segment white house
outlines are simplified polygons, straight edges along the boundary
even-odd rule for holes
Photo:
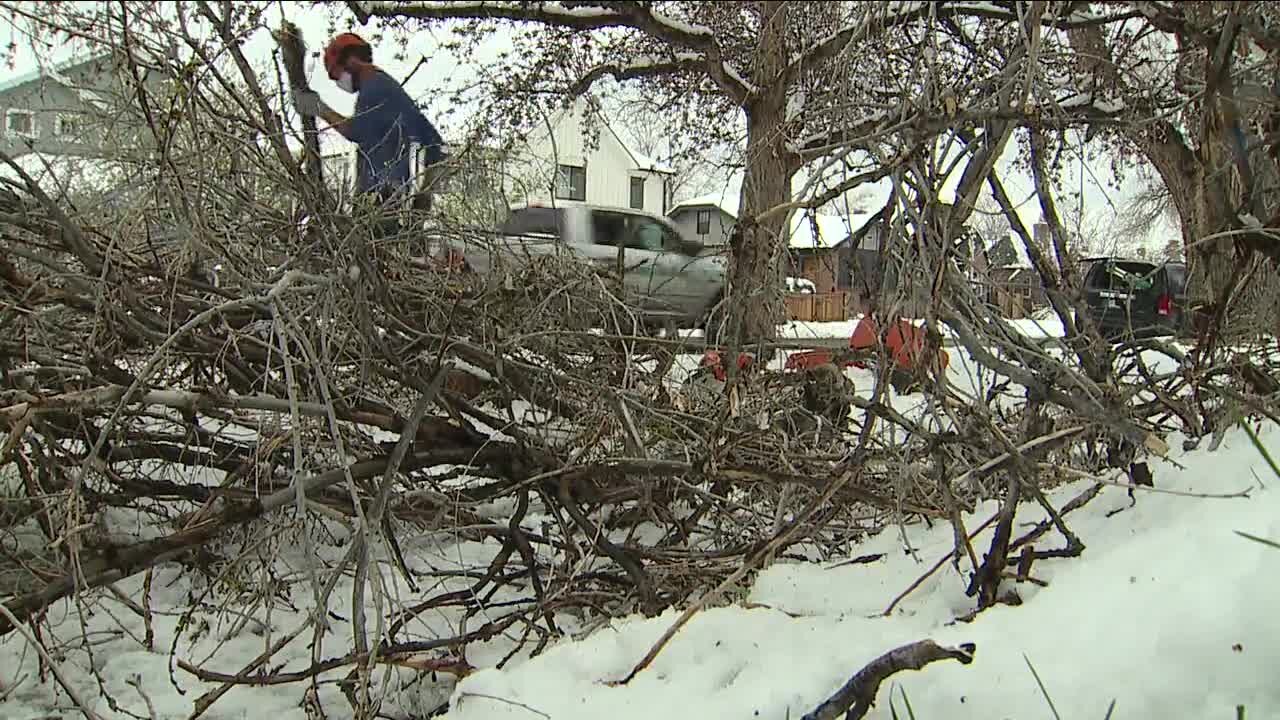
[[[607,120],[580,99],[569,109],[560,111],[550,116],[547,123],[533,130],[526,139],[516,144],[506,158],[506,193],[511,203],[565,201],[579,201],[592,204],[640,209],[664,215],[670,206],[672,169],[644,155],[624,142]]]
[[[586,113],[595,113],[580,99],[572,108],[549,115],[548,122],[499,151],[491,147],[464,149],[452,144],[449,151],[457,161],[456,174],[441,192],[473,199],[491,184],[499,185],[508,205],[576,201],[599,205],[640,209],[663,215],[670,208],[672,169],[646,156],[628,145],[601,115],[594,115],[591,125],[584,121]],[[351,148],[325,154],[325,174],[340,186],[349,186],[354,177],[355,150]],[[479,183],[472,175],[485,175]],[[470,156],[459,159],[460,152]]]

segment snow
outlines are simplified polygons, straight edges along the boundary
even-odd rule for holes
[[[1117,99],[1096,98],[1090,93],[1078,93],[1067,97],[1058,102],[1058,106],[1062,109],[1077,109],[1091,106],[1094,109],[1103,114],[1117,114],[1125,109],[1124,101]]]
[[[657,161],[644,154],[639,152],[627,144],[623,143],[624,147],[635,163],[636,167],[635,169],[646,172],[653,172],[667,174],[675,174],[674,168],[668,164]],[[618,142],[622,142],[620,138]]]
[[[692,24],[661,13],[654,13],[650,10],[651,17],[657,23],[682,34],[712,38],[716,35],[711,29],[706,26],[698,24]]]
[[[66,155],[33,152],[24,154],[14,159],[14,163],[34,179],[46,193],[56,197],[62,192],[94,192],[105,193],[121,186],[130,170],[125,163]],[[19,174],[9,165],[0,163],[0,185],[6,180],[16,182],[20,188],[24,186]]]
[[[786,277],[786,285],[788,292],[797,293],[816,293],[816,286],[811,280],[804,278]]]
[[[4,80],[0,82],[0,92],[4,92],[39,79],[45,76],[49,76],[66,85],[71,86],[60,73],[73,69],[83,64],[105,58],[108,54],[99,52],[79,55],[57,63],[46,65]]]
[[[1186,468],[1155,462],[1156,483],[1162,489],[1224,494],[1254,488],[1250,498],[1197,498],[1153,492],[1141,493],[1132,509],[1125,490],[1107,486],[1093,503],[1067,517],[1088,548],[1080,559],[1040,560],[1030,574],[1049,586],[1018,585],[1023,605],[992,607],[969,623],[953,622],[974,604],[963,592],[968,579],[946,564],[888,616],[881,616],[891,600],[953,548],[950,525],[893,527],[853,549],[850,556],[884,555],[870,564],[777,563],[758,576],[745,603],[703,611],[685,626],[650,666],[625,687],[605,684],[623,677],[676,618],[675,610],[656,618],[617,621],[582,641],[560,644],[537,658],[502,670],[485,669],[458,683],[449,720],[550,717],[560,720],[671,717],[802,717],[870,660],[893,647],[927,638],[944,645],[976,642],[976,661],[970,666],[944,662],[891,679],[869,717],[890,718],[889,686],[908,698],[916,717],[1028,718],[1053,716],[1027,663],[1034,666],[1061,718],[1102,718],[1113,699],[1121,717],[1217,717],[1242,704],[1250,717],[1272,717],[1280,695],[1271,673],[1280,661],[1274,598],[1280,587],[1280,552],[1238,536],[1236,529],[1271,539],[1280,536],[1280,504],[1275,489],[1258,489],[1254,474],[1269,472],[1243,432],[1236,430],[1217,453],[1191,452],[1177,458]],[[1089,485],[1075,481],[1048,494],[1058,507]],[[964,519],[972,529],[998,509],[990,501]],[[1273,427],[1261,435],[1269,446],[1280,444],[1280,434]],[[1020,522],[1042,519],[1027,508],[1020,512]],[[903,532],[913,552],[904,552]]]
[[[740,72],[727,61],[724,61],[722,66],[726,74],[745,89],[749,95],[754,94],[758,92],[758,88],[744,77]]]
[[[530,3],[479,0],[474,2],[459,2],[452,0],[439,1],[427,0],[416,2],[363,2],[358,4],[366,15],[385,15],[397,13],[411,14],[415,9],[428,13],[433,10],[448,10],[460,15],[471,13],[479,13],[486,9],[492,12],[526,12]],[[538,3],[537,12],[546,15],[577,19],[604,19],[617,17],[617,13],[606,8],[586,6],[568,6],[554,2]]]
[[[779,326],[778,338],[807,339],[847,338],[851,336],[854,329],[863,316],[857,315],[846,321],[822,322],[792,321]],[[1050,310],[1042,310],[1026,318],[1004,320],[1011,328],[1029,338],[1061,338],[1065,333],[1061,320]],[[940,330],[946,343],[954,344],[953,333],[945,326],[941,326]],[[925,322],[921,319],[914,319],[912,323],[922,326]]]
[[[1030,575],[1048,585],[1013,584],[1024,604],[990,608],[970,622],[955,621],[975,607],[965,592],[970,566],[944,564],[885,617],[888,604],[952,550],[952,529],[946,522],[892,527],[823,562],[781,560],[754,576],[742,601],[705,610],[683,628],[650,666],[625,687],[606,684],[625,676],[684,608],[648,620],[634,615],[586,633],[570,616],[556,619],[580,640],[562,640],[534,659],[519,654],[501,670],[493,668],[509,647],[503,638],[467,646],[467,661],[482,669],[455,685],[419,682],[410,670],[395,670],[385,711],[392,718],[421,717],[452,694],[451,720],[551,717],[557,720],[738,717],[801,718],[874,657],[897,646],[927,638],[945,645],[977,643],[973,665],[944,662],[891,678],[869,718],[891,718],[890,692],[902,718],[904,694],[916,718],[1053,718],[1027,663],[1031,662],[1063,718],[1103,718],[1114,699],[1117,717],[1222,717],[1241,704],[1250,718],[1275,717],[1280,692],[1272,677],[1280,659],[1274,599],[1280,588],[1280,552],[1235,533],[1280,540],[1280,486],[1242,429],[1231,430],[1218,451],[1183,450],[1180,436],[1169,437],[1170,459],[1150,461],[1157,490],[1140,490],[1133,504],[1123,488],[1104,487],[1092,503],[1066,517],[1087,548],[1081,558],[1038,560]],[[149,702],[157,720],[189,717],[196,698],[218,685],[198,681],[176,666],[176,659],[233,674],[305,620],[311,595],[305,581],[244,625],[211,609],[197,610],[188,623],[181,614],[208,587],[171,564],[156,568],[150,598],[156,642],[145,648],[143,620],[105,592],[84,606],[55,603],[42,630],[77,692],[104,719],[129,717],[111,709],[102,691],[145,718]],[[40,684],[37,657],[18,633],[0,637],[0,718],[20,720],[76,714],[52,681]],[[484,570],[497,546],[425,530],[400,537],[407,561],[414,572]],[[306,720],[300,702],[306,683],[232,689],[204,715],[212,720],[270,716],[278,720]],[[332,594],[333,632],[317,655],[332,658],[348,650],[352,583],[344,576]],[[283,579],[306,567],[298,530],[264,547]],[[413,635],[441,639],[458,633],[461,612],[443,608],[420,619]],[[271,660],[271,668],[290,672],[311,664],[310,632],[306,630]],[[419,600],[377,552],[375,568],[391,602],[406,606]],[[782,331],[792,337],[848,337],[857,319],[844,323],[790,323]],[[350,709],[333,682],[347,673],[344,668],[321,677],[320,696],[329,717],[349,717]],[[153,534],[158,530],[116,511],[111,518],[112,536]],[[502,526],[512,511],[509,498],[474,507],[476,516]],[[960,387],[972,382],[972,358],[955,349],[949,371]],[[1092,485],[1080,479],[1046,493],[1057,508]],[[1054,332],[1044,315],[1008,323],[1024,332]],[[1032,503],[1019,508],[1016,535],[1045,516]],[[963,517],[971,532],[998,509],[989,501]],[[136,601],[142,597],[142,575],[116,582],[117,590]],[[331,567],[346,549],[315,542],[319,563]],[[471,579],[432,578],[430,593],[467,587]],[[1280,455],[1280,429],[1267,425],[1258,432],[1263,444]],[[871,370],[849,370],[860,394],[874,383]],[[902,413],[925,401],[918,395],[890,397]],[[531,506],[526,526],[535,529],[552,518]],[[197,470],[189,481],[215,486],[218,474]],[[1062,547],[1062,540],[1052,532],[1036,543],[1039,550]],[[989,529],[973,541],[980,555],[991,542]],[[680,357],[681,373],[696,367],[698,355]],[[83,620],[92,640],[92,655],[79,640]],[[1172,493],[1234,495],[1247,489],[1250,497],[1194,497]],[[848,563],[846,559],[880,555],[872,562]],[[191,640],[191,629],[204,623],[202,637]],[[100,690],[89,666],[103,677]]]

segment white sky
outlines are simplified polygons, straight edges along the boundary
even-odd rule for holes
[[[450,108],[450,96],[458,89],[484,81],[499,52],[510,47],[510,39],[496,35],[478,53],[462,59],[440,45],[450,37],[446,24],[423,24],[410,34],[390,33],[381,38],[375,30],[376,21],[363,28],[345,11],[337,15],[337,27],[331,26],[330,13],[312,8],[309,3],[282,3],[270,5],[265,18],[267,27],[278,27],[282,7],[287,18],[298,25],[311,52],[321,49],[333,32],[354,31],[369,39],[375,48],[375,62],[397,78],[405,78],[421,60],[426,60],[405,86],[425,109],[426,114],[447,138],[457,136],[471,108]],[[1063,179],[1067,186],[1058,201],[1060,213],[1081,201],[1068,198],[1066,192],[1080,192],[1087,217],[1101,226],[1116,226],[1137,183],[1130,178],[1118,193],[1111,188],[1115,181],[1108,162],[1085,163],[1078,159],[1064,168]],[[25,37],[17,34],[5,23],[0,29],[0,78],[36,69],[38,56],[46,63],[64,61],[83,50],[74,43],[59,41],[53,46],[33,49]],[[1028,227],[1040,219],[1040,208],[1029,176],[1011,167],[1016,145],[1012,142],[998,166],[1008,192],[1019,204],[1019,215]],[[308,70],[312,86],[336,111],[351,112],[355,97],[336,88],[326,75],[318,59],[308,59]],[[242,47],[247,58],[259,68],[265,67],[276,45],[266,30],[260,30],[251,35]],[[738,178],[711,177],[704,183],[694,183],[684,195],[700,195],[709,184],[718,192],[722,186],[736,187]],[[888,197],[887,181],[858,193],[876,208]],[[1175,227],[1154,228],[1145,243],[1156,249],[1178,232]],[[340,138],[328,137],[325,147],[339,149],[345,142]],[[406,42],[402,57],[396,56],[400,51],[396,38]],[[16,52],[5,51],[11,41],[16,43]],[[950,200],[948,187],[943,199]]]

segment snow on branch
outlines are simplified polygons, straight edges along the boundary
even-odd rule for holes
[[[606,76],[611,76],[618,81],[673,74],[706,69],[706,57],[699,53],[677,53],[674,57],[663,59],[649,56],[641,58],[634,62],[622,64],[616,63],[598,65],[589,71],[573,85],[570,91],[572,95],[580,95],[588,91],[595,82]]]
[[[989,2],[959,2],[937,3],[915,2],[870,3],[866,13],[851,20],[846,26],[818,41],[795,56],[782,72],[783,81],[792,82],[803,70],[828,61],[837,56],[852,44],[866,40],[872,33],[929,18],[958,18],[963,17],[1014,22],[1019,19],[1011,9]],[[1090,15],[1077,10],[1065,16],[1047,11],[1040,20],[1042,24],[1061,30],[1111,23],[1140,16],[1138,10],[1104,15]]]
[[[540,22],[579,29],[594,29],[613,26],[625,26],[629,24],[621,13],[598,6],[568,6],[551,2],[491,2],[481,0],[468,2],[353,2],[347,3],[362,23],[373,17],[405,17],[421,19],[489,19],[534,22]]]
[[[600,4],[545,2],[505,2],[480,0],[468,2],[348,2],[362,23],[373,17],[401,17],[421,19],[487,19],[542,23],[550,26],[586,30],[614,27],[629,27],[673,47],[701,53],[706,60],[705,71],[735,102],[744,103],[755,89],[740,73],[726,62],[714,32],[705,26],[690,23],[653,10],[648,4],[635,2]],[[679,61],[669,71],[693,70],[693,62]],[[643,76],[661,75],[660,67],[652,66],[643,72]]]

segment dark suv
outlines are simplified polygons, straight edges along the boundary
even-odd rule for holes
[[[1181,261],[1153,262],[1144,260],[1113,257],[1089,259],[1084,281],[1084,293],[1089,313],[1103,335],[1108,338],[1172,335],[1182,336],[1190,332],[1190,316],[1187,310],[1187,266]]]

